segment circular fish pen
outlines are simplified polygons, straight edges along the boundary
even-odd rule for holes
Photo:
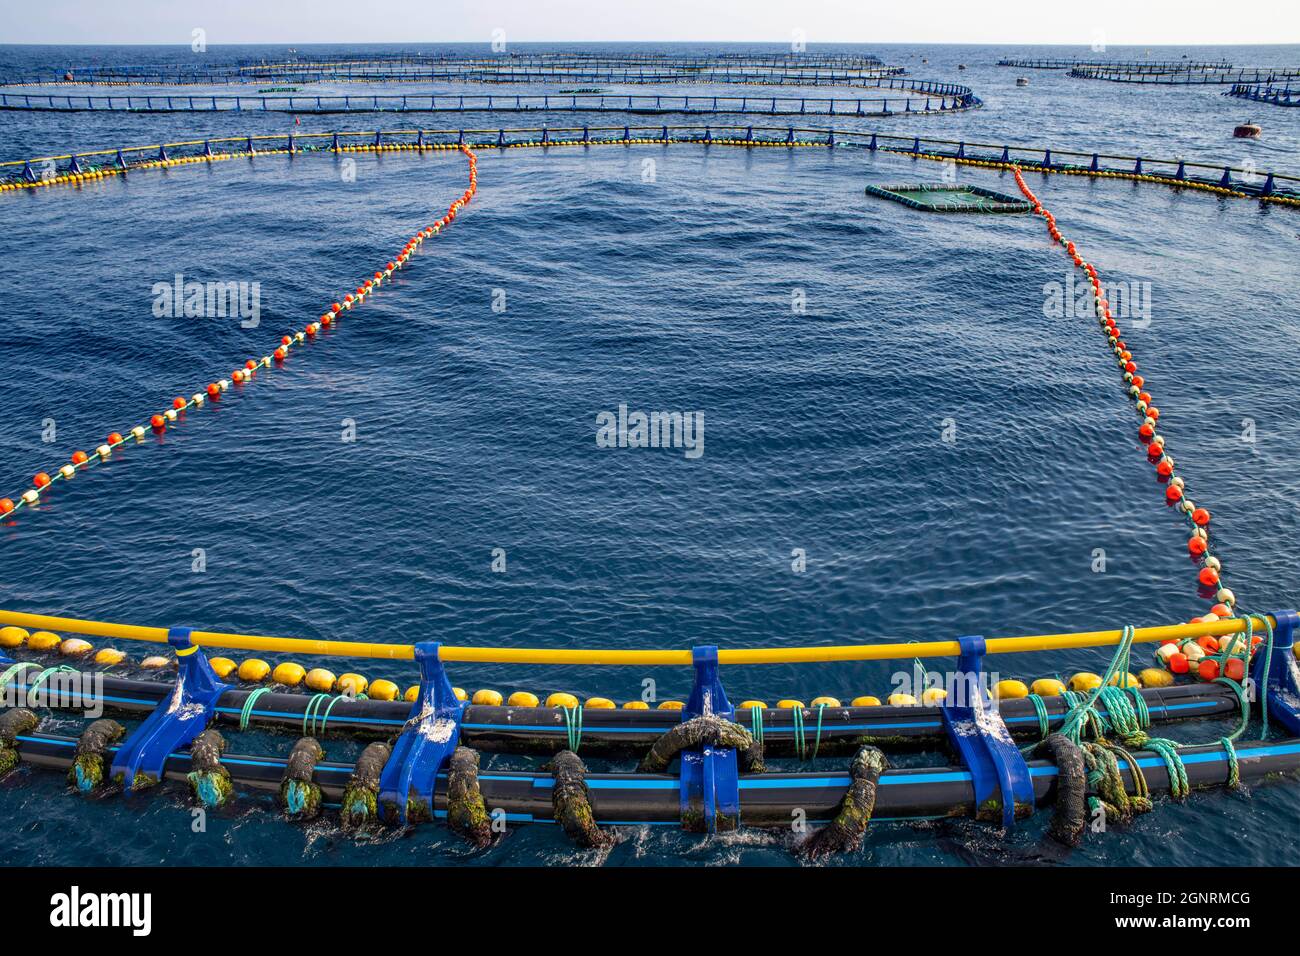
[[[311,367],[376,343],[366,326],[395,306],[479,214],[483,198],[506,162],[542,165],[599,152],[635,161],[643,182],[679,152],[711,165],[724,152],[748,162],[813,160],[863,169],[963,170],[973,181],[857,187],[855,211],[898,233],[913,228],[921,211],[1021,212],[1033,217],[992,216],[1021,243],[1058,260],[1084,311],[1065,320],[1105,373],[1106,398],[1154,492],[1134,493],[1135,510],[1165,506],[1160,549],[1190,563],[1183,590],[1203,605],[1188,624],[1154,613],[1141,628],[1098,619],[1098,630],[990,638],[882,630],[861,640],[530,643],[436,637],[388,624],[372,635],[358,612],[354,631],[300,638],[200,629],[222,623],[212,612],[165,627],[146,609],[71,617],[62,601],[7,600],[0,614],[0,770],[21,775],[24,764],[61,773],[76,793],[133,795],[170,783],[209,811],[260,796],[296,825],[323,818],[352,833],[432,823],[488,855],[503,842],[496,824],[553,823],[583,850],[610,854],[630,831],[665,826],[714,835],[751,827],[782,833],[801,812],[809,826],[777,844],[805,859],[827,859],[869,846],[871,822],[975,819],[1010,832],[1033,826],[1068,848],[1112,838],[1084,832],[1097,813],[1119,829],[1200,789],[1240,788],[1300,770],[1296,612],[1243,606],[1228,579],[1232,544],[1205,498],[1216,478],[1182,464],[1196,436],[1177,426],[1179,401],[1156,387],[1167,356],[1147,364],[1141,327],[1111,297],[1104,242],[1072,239],[1080,209],[1037,196],[1056,182],[1286,216],[1300,201],[1300,178],[1226,163],[892,134],[828,122],[814,124],[623,124],[268,132],[201,136],[160,144],[89,148],[0,164],[0,202],[77,201],[147,183],[184,191],[223,166],[302,178],[308,166],[416,176],[427,170],[455,186],[403,214],[419,217],[366,261],[362,279],[316,295],[316,308],[298,317],[280,313],[256,344],[215,367],[180,361],[174,397],[115,420],[77,426],[82,446],[0,499],[0,516],[9,535],[38,534],[41,521],[93,502],[96,483],[183,453],[204,427],[224,433],[287,381],[329,391]],[[467,82],[539,82],[538,75],[599,83],[680,82],[745,82],[796,77],[788,63],[656,62],[628,64],[544,58],[476,69],[449,60],[446,71]],[[445,107],[472,113],[532,109],[593,113],[649,110],[630,94],[530,94]],[[346,62],[348,82],[430,76],[439,63]],[[842,83],[874,67],[826,61],[797,74],[798,86]],[[44,111],[118,112],[108,94],[50,96]],[[247,70],[258,81],[289,81],[337,69],[321,61]],[[710,113],[778,112],[774,98],[708,99],[695,108]],[[321,97],[259,98],[255,112],[326,113]],[[862,100],[800,100],[800,111],[863,118]],[[874,662],[908,670],[907,689],[853,669]],[[1034,665],[1035,655],[1090,653],[1079,666]],[[618,447],[638,448],[631,417],[619,407]],[[578,689],[569,668],[595,669],[611,683]],[[246,112],[213,99],[171,112]],[[827,681],[815,695],[794,671],[807,667]],[[461,689],[474,667],[489,668],[496,679]],[[75,728],[69,724],[93,702],[106,714]],[[649,689],[631,690],[646,670],[668,675]],[[113,83],[163,75],[110,69]],[[685,95],[654,110],[693,112]],[[1189,729],[1194,740],[1165,738],[1167,726]],[[190,295],[179,273],[169,302]],[[380,94],[354,109],[382,111]],[[1023,226],[1041,220],[1047,241]]]

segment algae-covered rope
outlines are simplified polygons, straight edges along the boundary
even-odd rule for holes
[[[851,851],[859,848],[874,810],[878,782],[881,774],[889,767],[884,753],[872,746],[863,746],[856,753],[849,768],[852,781],[842,801],[836,817],[826,826],[812,834],[800,847],[800,851],[810,857],[815,858],[838,852]]]
[[[735,749],[741,756],[743,768],[748,772],[761,772],[763,765],[762,748],[742,725],[711,714],[696,717],[675,726],[660,736],[638,766],[638,773],[662,773],[680,751],[705,745]]]
[[[491,822],[480,789],[478,779],[480,760],[478,752],[468,747],[458,746],[454,751],[448,764],[447,821],[450,828],[478,848],[486,847],[492,840]]]
[[[21,734],[29,733],[39,725],[40,719],[34,712],[25,708],[13,708],[0,714],[0,777],[5,776],[16,767],[19,761],[19,756],[16,746],[16,737]]]
[[[191,772],[187,774],[187,779],[197,800],[205,807],[215,808],[224,805],[233,793],[233,785],[229,772],[221,763],[220,759],[226,748],[226,740],[216,728],[209,727],[196,738],[190,748]]]
[[[1056,797],[1049,832],[1051,836],[1067,846],[1078,846],[1086,829],[1086,817],[1088,777],[1083,750],[1063,734],[1054,733],[1049,735],[1034,748],[1034,755],[1051,759],[1057,770]]]
[[[1126,823],[1137,813],[1149,812],[1152,808],[1146,781],[1135,759],[1125,750],[1117,745],[1093,742],[1085,742],[1080,745],[1088,773],[1087,782],[1093,795],[1088,797],[1089,812],[1095,815],[1100,808],[1108,821]],[[1129,797],[1117,759],[1117,754],[1123,757],[1133,776],[1135,793],[1133,797]]]
[[[576,753],[570,750],[564,750],[559,752],[547,767],[553,775],[552,800],[555,818],[574,842],[585,848],[598,848],[608,846],[614,842],[614,837],[598,828],[590,802],[590,795],[585,781],[586,767]]]
[[[91,723],[82,733],[78,741],[73,762],[68,774],[69,782],[82,793],[89,793],[99,788],[104,783],[106,767],[105,758],[107,749],[125,735],[125,728],[115,720],[103,718]]]
[[[301,819],[312,819],[318,814],[322,803],[321,791],[314,778],[316,764],[324,757],[323,749],[317,740],[311,737],[303,737],[296,742],[288,758],[278,794],[279,801],[287,815]]]

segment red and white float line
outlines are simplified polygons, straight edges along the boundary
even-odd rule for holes
[[[1166,449],[1165,438],[1156,431],[1160,413],[1114,318],[1095,267],[1081,257],[1074,243],[1065,239],[1057,227],[1055,217],[1041,203],[1027,185],[1019,168],[1012,166],[1018,187],[1033,206],[1034,212],[1044,218],[1051,237],[1064,248],[1076,267],[1085,273],[1089,283],[1095,313],[1122,372],[1127,392],[1142,420],[1137,432],[1147,449],[1147,457],[1166,486],[1165,495],[1167,503],[1182,512],[1190,527],[1190,535],[1187,545],[1189,552],[1199,563],[1198,580],[1201,587],[1212,591],[1215,603],[1207,614],[1193,619],[1193,623],[1235,616],[1236,595],[1221,582],[1221,562],[1209,551],[1209,528],[1211,517],[1207,509],[1196,506],[1186,493],[1184,479],[1177,475],[1175,461]]]
[[[459,149],[469,160],[469,186],[449,207],[442,217],[415,234],[392,259],[388,261],[339,302],[333,302],[317,321],[310,322],[300,331],[284,335],[273,352],[258,359],[249,359],[228,378],[212,382],[189,398],[177,397],[165,412],[153,415],[148,426],[138,425],[123,433],[114,431],[92,453],[76,450],[67,464],[60,466],[53,475],[43,471],[33,477],[33,486],[22,493],[17,501],[0,497],[0,519],[10,518],[22,508],[33,508],[60,481],[69,481],[80,471],[100,462],[107,462],[115,451],[129,441],[141,442],[149,430],[160,433],[177,424],[188,410],[203,406],[206,401],[218,401],[235,384],[251,383],[260,369],[280,368],[293,348],[317,336],[322,328],[328,328],[344,313],[359,305],[404,265],[426,239],[431,238],[452,222],[463,207],[470,202],[477,190],[476,155],[462,144]]]

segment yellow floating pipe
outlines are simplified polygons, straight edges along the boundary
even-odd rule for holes
[[[555,649],[442,646],[440,653],[443,661],[456,662],[550,665],[688,665],[693,661],[690,650]],[[917,642],[778,648],[735,648],[719,650],[719,664],[767,664],[909,659],[915,657],[957,656],[961,651],[957,641]],[[279,653],[399,660],[413,660],[413,645],[323,640],[235,634],[193,630],[190,639],[199,646]],[[92,636],[165,643],[168,629],[0,610],[0,624]],[[987,653],[1013,653],[1111,646],[1121,641],[1121,629],[1087,632],[987,639]],[[1134,643],[1140,643],[1211,636],[1220,637],[1245,631],[1245,618],[1233,618],[1206,623],[1166,625],[1135,629]],[[1275,627],[1277,621],[1270,616],[1256,615],[1256,627],[1264,617]]]

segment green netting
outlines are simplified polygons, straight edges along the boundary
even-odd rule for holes
[[[1031,211],[1033,205],[1022,199],[974,185],[922,184],[884,186],[868,185],[866,189],[867,194],[889,199],[916,209],[939,212],[1020,213]]]

